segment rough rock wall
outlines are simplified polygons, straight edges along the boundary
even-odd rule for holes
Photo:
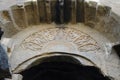
[[[0,26],[4,29],[5,33],[4,37],[8,37],[10,38],[14,35],[18,33],[20,31],[26,28],[30,27],[34,25],[43,24],[47,23],[48,24],[53,23],[53,22],[61,24],[61,23],[68,24],[66,23],[71,23],[72,25],[78,23],[83,23],[93,29],[97,29],[97,30],[105,35],[107,35],[108,39],[112,40],[113,38],[113,43],[119,42],[120,38],[120,28],[119,15],[114,14],[110,7],[106,6],[102,6],[95,2],[84,2],[84,0],[76,0],[71,2],[72,1],[67,0],[65,0],[70,2],[68,3],[66,1],[64,6],[62,2],[58,2],[57,5],[56,4],[57,0],[53,0],[52,4],[50,1],[45,2],[44,0],[41,0],[42,2],[39,0],[37,1],[39,2],[32,2],[30,1],[23,3],[23,0],[12,1],[10,2],[6,0],[1,3],[1,6],[6,6],[1,8],[2,9],[0,19],[1,21]],[[106,65],[110,66],[114,66],[113,68],[115,67],[114,64],[109,63]],[[114,69],[114,73],[115,72],[120,73],[116,70],[120,67],[116,66],[117,68]],[[119,61],[109,60],[107,61],[109,62],[113,61],[113,63],[118,62]],[[117,76],[113,73],[111,72],[110,73],[115,75],[113,76]],[[19,5],[15,5],[17,2]],[[7,8],[10,6],[10,8],[8,9]],[[9,5],[6,4],[10,3],[9,4]],[[20,5],[21,3],[23,5]],[[57,9],[56,9],[56,5],[57,7]],[[5,9],[6,9],[8,10],[4,10]],[[54,17],[57,16],[59,17]],[[113,37],[108,37],[111,36]],[[112,70],[107,70],[110,71]],[[111,59],[113,59],[112,57]],[[116,57],[115,59],[117,59]],[[66,6],[67,5],[69,6]]]

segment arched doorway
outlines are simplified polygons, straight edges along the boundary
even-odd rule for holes
[[[99,69],[93,66],[85,66],[80,63],[80,61],[70,56],[53,56],[51,57],[44,58],[40,61],[39,59],[36,63],[35,61],[35,65],[26,70],[21,72],[21,73],[23,76],[23,80],[110,80],[109,78],[103,75]],[[40,62],[40,63],[38,62],[39,60]]]

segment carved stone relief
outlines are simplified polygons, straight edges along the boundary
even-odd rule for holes
[[[38,51],[39,49],[39,51],[44,47],[46,43],[48,43],[52,41],[57,41],[57,40],[61,41],[65,41],[70,42],[76,45],[79,51],[82,52],[97,51],[101,50],[100,49],[100,47],[99,47],[97,42],[89,35],[85,33],[82,32],[82,31],[72,28],[63,28],[65,29],[61,28],[50,28],[48,29],[43,29],[39,31],[32,34],[25,39],[24,40],[21,45],[22,48],[31,50],[36,51]]]

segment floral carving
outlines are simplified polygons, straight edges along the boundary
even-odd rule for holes
[[[80,31],[76,29],[70,28],[63,28],[65,29],[57,28],[50,28],[48,29],[43,29],[38,32],[32,34],[25,39],[24,40],[22,43],[22,47],[26,49],[35,50],[33,51],[40,50],[41,50],[45,44],[51,41],[58,40],[66,41],[74,43],[76,45],[77,45],[79,51],[83,52],[92,51],[99,50],[100,48],[98,45],[98,44],[92,37],[87,34]]]

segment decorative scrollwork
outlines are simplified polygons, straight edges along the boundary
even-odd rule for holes
[[[45,44],[51,41],[58,40],[71,42],[75,44],[76,45],[77,45],[79,51],[82,52],[92,51],[99,50],[100,48],[98,45],[98,44],[92,37],[87,34],[75,29],[71,28],[66,28],[62,29],[58,28],[48,28],[50,29],[45,29],[41,30],[38,32],[32,34],[25,39],[24,40],[22,43],[22,47],[26,49],[35,50],[33,51],[40,50],[41,50]]]

